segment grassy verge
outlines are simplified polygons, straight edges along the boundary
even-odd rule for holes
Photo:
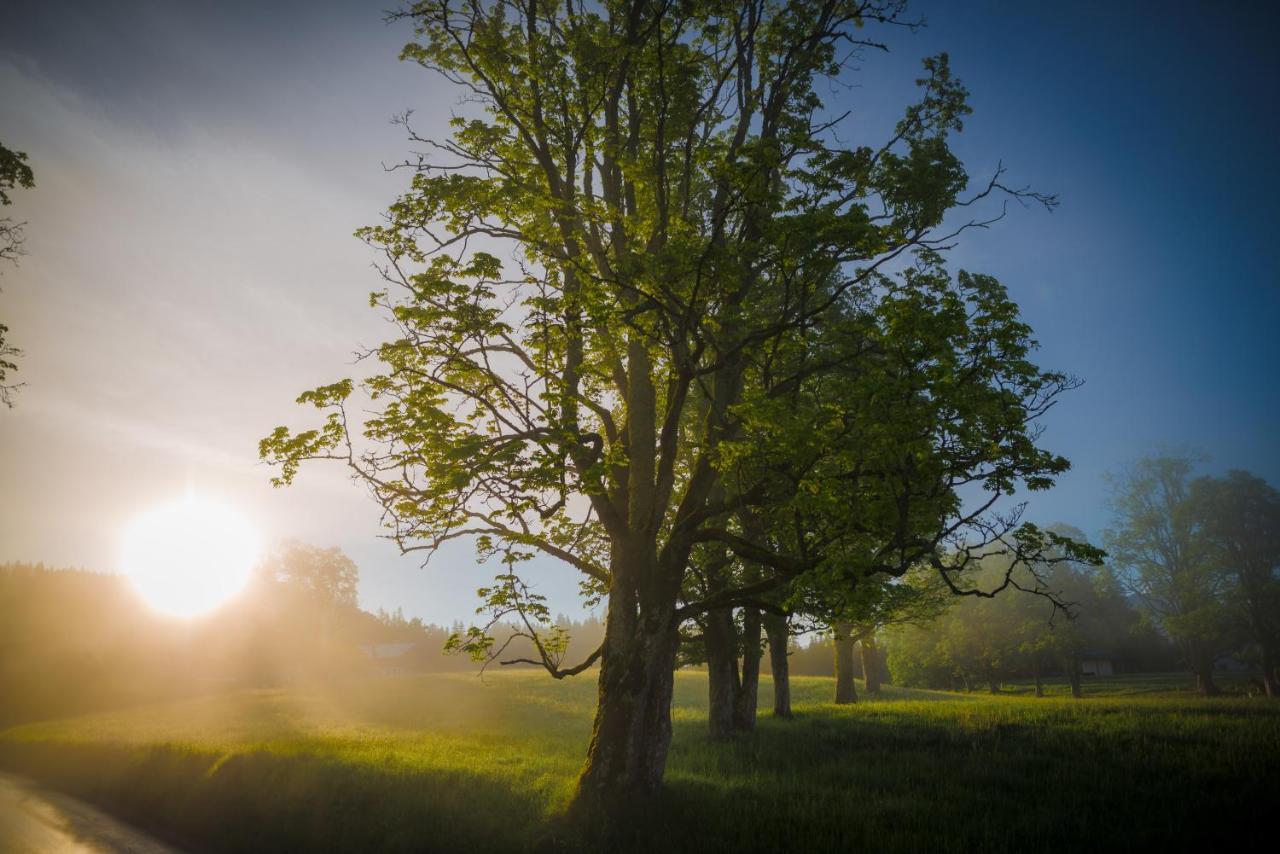
[[[885,698],[845,708],[829,705],[830,679],[797,679],[795,721],[763,719],[753,738],[716,744],[705,736],[705,678],[699,673],[680,673],[677,682],[675,727],[666,792],[641,821],[615,829],[615,850],[829,850],[837,848],[954,851],[1188,846],[1228,836],[1261,838],[1280,783],[1280,703],[1239,698],[1210,701],[1136,688],[1076,702],[1062,698],[939,694],[888,689]],[[441,675],[370,680],[327,691],[299,689],[246,692],[17,727],[0,733],[0,765],[84,797],[168,836],[208,850],[522,850],[564,847],[571,839],[557,828],[585,750],[594,698],[593,680],[556,682],[528,672],[485,677]]]

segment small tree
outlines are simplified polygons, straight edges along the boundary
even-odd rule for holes
[[[882,677],[879,670],[877,639],[881,632],[896,626],[926,625],[946,611],[954,596],[931,567],[917,567],[901,577],[870,578],[858,585],[851,596],[846,597],[837,613],[823,620],[830,626],[835,655],[835,703],[856,702],[856,688],[852,682],[854,647],[858,645],[864,688],[868,694],[879,694]],[[839,602],[835,597],[822,597],[829,602]]]

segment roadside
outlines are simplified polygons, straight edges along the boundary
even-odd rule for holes
[[[178,854],[178,850],[161,842],[89,805],[68,796],[47,790],[24,778],[0,773],[0,850],[9,854],[46,854],[53,851],[62,854],[101,854],[105,852],[128,852],[132,854]]]

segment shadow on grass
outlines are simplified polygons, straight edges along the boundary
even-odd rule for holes
[[[677,719],[665,790],[589,837],[554,810],[559,804],[549,791],[565,791],[582,743],[528,737],[562,720],[561,711],[526,718],[524,731],[511,730],[511,743],[551,751],[554,781],[531,784],[528,776],[503,777],[491,762],[486,772],[404,765],[391,752],[361,761],[340,758],[332,742],[306,742],[290,753],[247,747],[230,754],[171,745],[145,747],[35,740],[0,740],[0,764],[102,806],[179,844],[210,851],[664,851],[1024,851],[1217,848],[1223,840],[1263,842],[1280,778],[1280,708],[1239,702],[1231,719],[1228,704],[1027,703],[868,704],[854,708],[804,707],[792,722],[763,717],[754,735],[722,743],[707,737],[705,717]]]
[[[983,725],[959,727],[953,718],[926,719],[896,714],[844,714],[826,709],[787,722],[763,720],[756,735],[728,743],[712,742],[695,721],[678,726],[660,815],[618,830],[612,846],[618,850],[769,850],[984,851],[1153,849],[1184,850],[1196,844],[1215,847],[1227,840],[1261,842],[1272,836],[1268,825],[1280,776],[1277,716],[1272,710],[1262,731],[1243,724],[1233,732],[1215,731],[1217,721],[1207,718],[1190,731],[1175,731],[1177,712],[1151,710],[1149,720],[1131,721],[1135,729],[1110,728],[1100,720],[1081,727],[1066,720],[990,721]]]
[[[545,810],[536,793],[520,793],[499,779],[450,770],[426,772],[358,766],[314,755],[280,755],[265,751],[221,755],[169,746],[137,747],[31,742],[0,744],[0,766],[37,778],[46,786],[78,796],[191,851],[515,851],[527,847],[528,840],[537,833]]]

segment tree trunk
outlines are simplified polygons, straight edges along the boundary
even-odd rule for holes
[[[1000,693],[1000,682],[994,678],[988,678],[989,692],[994,695]]]
[[[661,787],[672,730],[670,714],[678,639],[674,590],[668,603],[653,603],[646,609],[636,609],[634,598],[624,603],[625,590],[612,591],[598,685],[598,702],[586,764],[580,777],[573,809],[591,814],[613,812],[640,797],[656,792]]]
[[[735,701],[733,724],[738,732],[749,732],[754,730],[757,715],[760,662],[762,654],[760,637],[761,627],[761,615],[758,608],[746,607],[743,611],[742,668],[741,680]]]
[[[1213,678],[1213,656],[1209,651],[1197,650],[1195,657],[1196,690],[1204,696],[1215,696],[1221,693]]]
[[[737,655],[737,639],[731,608],[721,608],[707,612],[704,636],[708,671],[709,709],[709,726],[711,735],[715,738],[729,737],[734,731],[736,709],[741,688]]]
[[[1072,654],[1069,659],[1067,668],[1071,694],[1072,698],[1079,699],[1083,697],[1081,668],[1078,655]]]
[[[865,691],[869,694],[881,694],[881,677],[878,657],[878,649],[873,635],[869,635],[860,641],[860,654],[863,673]]]
[[[1044,697],[1044,693],[1040,669],[1040,664],[1038,655],[1033,655],[1031,661],[1034,681],[1035,697],[1040,698]]]
[[[773,713],[775,717],[789,718],[792,716],[790,695],[788,646],[789,638],[788,621],[785,616],[766,613],[762,618],[768,641],[774,690],[774,702]]]
[[[852,625],[840,624],[834,627],[835,675],[835,704],[850,704],[858,702],[854,681],[854,651],[855,641],[852,635]]]
[[[1277,697],[1276,674],[1276,656],[1270,644],[1264,643],[1262,647],[1262,678],[1264,690],[1267,697],[1273,698]]]

